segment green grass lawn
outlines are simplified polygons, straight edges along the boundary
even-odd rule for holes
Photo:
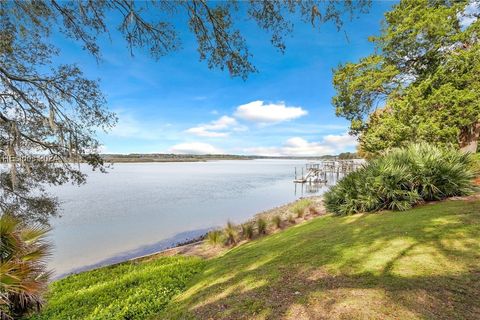
[[[122,319],[144,319],[162,310],[172,297],[185,289],[186,284],[192,277],[196,273],[202,269],[204,262],[198,258],[166,257],[154,261],[134,263],[125,263],[71,276],[51,284],[51,292],[48,298],[48,303],[42,314],[31,319],[44,320],[103,319],[107,320]]]
[[[429,204],[404,212],[391,212],[343,217],[322,217],[271,236],[247,244],[232,250],[223,256],[209,261],[203,273],[199,274],[189,289],[175,298],[165,313],[159,315],[156,319],[180,319],[184,318],[213,319],[435,319],[480,319],[480,202],[449,201],[436,204]]]
[[[41,319],[150,319],[188,319],[456,319],[480,319],[480,201],[462,201],[429,204],[404,212],[390,212],[342,217],[325,216],[234,248],[222,256],[204,262],[194,259],[165,258],[157,261],[109,268],[70,277],[54,284],[48,305]],[[167,305],[168,299],[177,294]]]

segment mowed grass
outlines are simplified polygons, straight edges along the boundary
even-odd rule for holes
[[[193,258],[163,258],[154,261],[120,265],[69,277],[53,284],[48,304],[43,314],[35,319],[293,319],[480,319],[480,213],[480,200],[452,200],[434,204],[428,204],[403,212],[388,212],[340,217],[324,216],[231,249],[221,256],[205,261]]]
[[[172,257],[166,257],[147,262],[125,263],[114,266],[99,269],[71,276],[55,282],[51,286],[47,304],[42,313],[30,319],[40,320],[111,319],[147,319],[153,314],[160,312],[171,299],[175,295],[183,291],[191,278],[203,268],[204,262],[198,258]]]
[[[403,212],[389,212],[341,217],[321,217],[279,233],[245,244],[230,251],[221,257],[208,261],[205,270],[195,277],[194,284],[186,291],[174,298],[165,311],[157,315],[156,319],[396,319],[480,319],[480,201],[465,201],[461,200],[429,204]]]

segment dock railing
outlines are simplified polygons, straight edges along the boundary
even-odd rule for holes
[[[297,168],[295,168],[295,176],[294,183],[324,183],[335,182],[342,177],[350,173],[359,169],[363,165],[364,161],[360,160],[326,160],[321,162],[313,163],[309,163],[305,165],[305,171],[302,166],[301,171],[301,175],[299,178],[297,175]]]

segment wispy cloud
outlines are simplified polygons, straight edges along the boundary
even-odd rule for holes
[[[234,114],[235,117],[254,122],[266,124],[271,123],[275,123],[292,120],[308,114],[308,112],[300,107],[288,106],[283,102],[266,104],[264,101],[259,100],[238,106]]]
[[[241,131],[247,129],[243,126],[240,126],[235,118],[227,116],[223,116],[218,119],[207,124],[203,124],[198,126],[187,129],[186,132],[192,134],[203,137],[225,137],[229,135],[231,131]]]
[[[283,145],[279,147],[258,147],[245,149],[244,152],[249,154],[269,156],[320,156],[330,154],[336,154],[344,151],[348,148],[354,147],[357,144],[356,137],[345,134],[340,135],[326,135],[321,142],[310,142],[300,137],[293,137],[285,141]]]
[[[338,149],[344,149],[342,148],[352,147],[357,145],[357,137],[346,133],[345,134],[337,135],[328,135],[324,137],[323,142],[323,143],[334,146]]]

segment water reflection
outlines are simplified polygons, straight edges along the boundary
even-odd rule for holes
[[[294,187],[294,195],[297,197],[304,197],[316,195],[323,193],[345,176],[344,174],[338,173],[326,173],[323,178],[320,182],[311,181],[303,183],[293,183]]]
[[[55,245],[55,251],[50,265],[59,275],[82,266],[94,264],[105,259],[119,255],[125,252],[136,252],[140,248],[151,245],[156,248],[159,242],[165,240],[161,245],[167,245],[174,236],[177,241],[187,240],[175,236],[189,230],[200,230],[224,225],[228,219],[240,224],[257,213],[290,202],[303,196],[324,193],[332,180],[326,185],[310,186],[293,185],[293,177],[295,167],[305,167],[306,160],[265,160],[241,161],[217,161],[193,163],[155,163],[115,164],[113,169],[107,175],[89,171],[88,183],[79,187],[67,185],[50,189],[62,202],[63,216],[59,219],[53,219],[52,239]]]

